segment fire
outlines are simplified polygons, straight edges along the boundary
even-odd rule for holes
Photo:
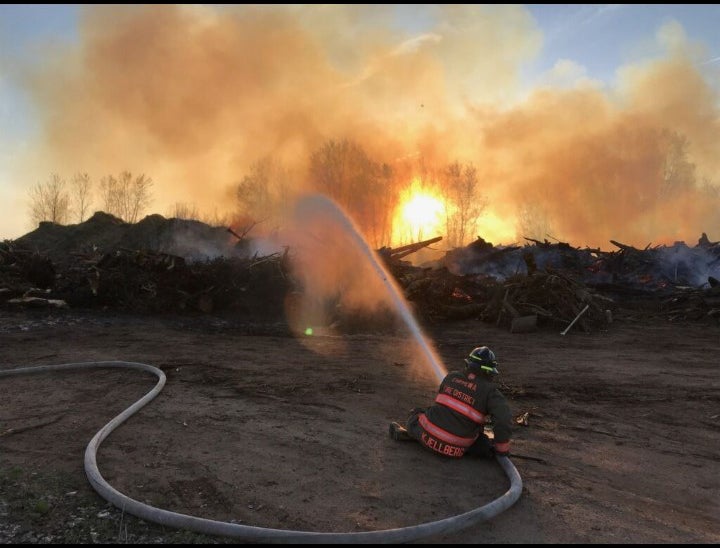
[[[396,211],[393,223],[393,241],[395,245],[400,245],[429,238],[444,233],[444,221],[447,210],[447,204],[439,194],[432,189],[423,186],[421,180],[415,180],[406,190],[401,193],[399,205]]]
[[[503,218],[499,216],[493,211],[485,211],[478,220],[476,228],[477,235],[481,235],[485,239],[494,243],[506,243],[513,242],[517,238],[516,229],[513,218]]]

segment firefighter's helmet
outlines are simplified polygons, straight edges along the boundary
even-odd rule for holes
[[[486,346],[482,346],[474,348],[465,361],[465,362],[469,368],[474,368],[482,370],[483,372],[495,375],[499,372],[497,368],[498,365],[495,353]]]

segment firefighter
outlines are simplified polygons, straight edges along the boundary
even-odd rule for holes
[[[450,372],[442,381],[433,404],[426,408],[416,408],[412,410],[405,426],[395,422],[390,424],[390,437],[395,440],[417,440],[425,447],[444,456],[459,458],[467,454],[481,457],[508,456],[510,449],[511,427],[511,412],[507,401],[493,381],[498,372],[496,354],[486,346],[475,347],[465,360],[465,370]],[[486,423],[492,423],[493,440],[483,432]]]

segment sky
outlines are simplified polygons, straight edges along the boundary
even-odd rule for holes
[[[534,207],[560,237],[577,245],[601,245],[612,237],[632,243],[695,238],[701,229],[720,239],[714,213],[696,208],[697,196],[681,196],[678,218],[669,219],[663,205],[647,200],[657,189],[649,172],[656,169],[663,130],[679,132],[689,141],[688,153],[699,178],[717,186],[720,72],[720,6],[668,4],[598,5],[364,5],[134,6],[18,5],[0,5],[0,239],[19,237],[34,228],[28,216],[28,189],[57,172],[69,178],[74,171],[87,171],[95,178],[125,169],[153,174],[156,210],[164,214],[171,203],[184,201],[209,211],[228,202],[227,190],[259,158],[272,153],[291,164],[328,138],[350,137],[359,141],[374,155],[396,158],[418,155],[441,163],[459,159],[479,165],[489,203],[484,229],[497,244],[515,238],[510,219]]]

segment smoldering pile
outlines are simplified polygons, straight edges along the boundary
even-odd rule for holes
[[[264,315],[282,314],[284,294],[287,290],[286,259],[280,252],[259,256],[249,243],[230,234],[227,228],[211,227],[197,221],[166,219],[158,214],[131,225],[105,213],[96,213],[91,219],[78,225],[63,226],[43,222],[38,229],[15,241],[0,243],[0,305],[8,307],[29,306],[69,306],[73,308],[100,308],[144,313],[183,312],[209,313],[227,310]]]
[[[466,247],[454,249],[436,263],[425,267],[415,267],[404,261],[393,259],[392,249],[382,253],[390,269],[420,313],[437,320],[445,320],[475,317],[520,332],[544,326],[567,327],[576,319],[583,330],[608,324],[619,311],[661,315],[674,320],[720,319],[720,242],[713,242],[703,233],[696,246],[690,247],[681,241],[671,246],[658,246],[639,249],[613,241],[618,250],[614,251],[575,247],[563,242],[554,243],[529,239],[525,245],[495,246],[481,238]]]
[[[693,248],[683,243],[639,249],[614,241],[615,251],[573,247],[567,243],[527,239],[524,245],[496,246],[480,238],[469,245],[449,251],[439,261],[415,266],[406,257],[439,241],[440,237],[397,248],[383,248],[376,251],[398,284],[417,316],[428,323],[473,318],[518,332],[545,328],[590,330],[603,327],[627,312],[658,314],[672,320],[719,320],[720,314],[720,242],[711,242],[704,233]],[[289,296],[303,289],[294,277],[288,250],[259,253],[250,239],[229,234],[230,229],[153,215],[132,226],[100,212],[84,223],[64,227],[47,223],[20,239],[0,243],[0,307],[67,306],[77,309],[99,308],[135,312],[213,314],[227,311],[257,318],[282,317]],[[343,319],[328,317],[329,322]]]

